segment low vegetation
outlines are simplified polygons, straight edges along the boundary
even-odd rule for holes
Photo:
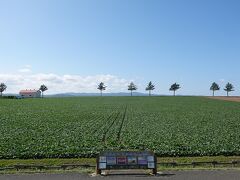
[[[0,139],[0,159],[10,159],[19,158],[23,159],[34,158],[64,158],[93,157],[97,155],[99,151],[115,149],[118,150],[142,150],[146,149],[153,150],[159,156],[195,156],[240,155],[240,135],[239,131],[240,127],[239,119],[240,115],[240,104],[235,102],[230,102],[215,100],[199,97],[107,97],[103,98],[99,97],[81,97],[77,98],[58,98],[14,100],[2,99],[0,102],[0,130],[1,134]]]

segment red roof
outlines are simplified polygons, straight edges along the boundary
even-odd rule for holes
[[[21,90],[20,93],[23,94],[27,94],[36,93],[40,90]]]

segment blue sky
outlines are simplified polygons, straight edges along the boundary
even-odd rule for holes
[[[240,95],[240,74],[239,70],[240,64],[240,1],[236,0],[140,0],[88,0],[84,1],[76,0],[21,0],[0,0],[0,60],[1,64],[0,81],[8,84],[8,92],[16,92],[24,88],[38,88],[39,84],[44,83],[49,86],[49,93],[64,92],[96,92],[95,84],[102,80],[109,86],[108,92],[126,91],[126,86],[131,80],[137,83],[140,92],[144,92],[144,88],[151,79],[157,86],[155,93],[160,94],[170,94],[169,89],[170,84],[177,82],[181,84],[182,88],[178,94],[201,95],[210,95],[209,86],[214,80],[223,87],[228,81],[234,84],[236,90],[232,95]],[[224,95],[225,91],[220,91],[218,95]],[[67,84],[69,88],[63,88]]]

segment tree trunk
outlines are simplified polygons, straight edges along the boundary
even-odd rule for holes
[[[175,89],[174,92],[174,97],[176,94],[175,93]]]
[[[227,98],[229,96],[229,92],[227,90]]]
[[[1,98],[2,96],[2,91],[1,93]]]
[[[213,98],[215,96],[214,91],[213,89]]]
[[[101,92],[101,98],[102,96],[102,90],[100,90]]]
[[[131,97],[132,95],[132,89],[131,91]]]
[[[42,92],[42,99],[43,97],[43,90]]]
[[[149,90],[149,96],[151,96],[151,90]]]

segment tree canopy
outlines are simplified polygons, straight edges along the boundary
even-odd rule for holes
[[[102,81],[98,86],[98,88],[96,89],[100,90],[101,94],[102,97],[102,91],[106,90],[107,85],[106,87]]]
[[[230,83],[228,82],[226,85],[224,90],[227,92],[227,96],[229,96],[229,92],[234,91],[234,86]]]
[[[210,88],[211,91],[212,89],[213,93],[213,97],[215,95],[215,91],[216,91],[220,90],[220,86],[215,82],[213,82]]]
[[[147,86],[146,89],[146,91],[149,91],[149,96],[151,96],[151,91],[155,89],[155,85],[150,81]]]
[[[175,83],[173,84],[172,84],[169,90],[174,92],[174,96],[175,96],[175,92],[179,89],[181,88],[179,84]]]
[[[2,97],[2,93],[7,89],[7,86],[3,83],[1,83],[0,86],[0,91]]]
[[[137,86],[132,82],[131,82],[128,87],[128,90],[131,91],[131,97],[132,95],[132,91],[133,91],[137,90]]]
[[[42,93],[42,97],[43,99],[43,95],[44,91],[47,91],[48,90],[47,86],[43,84],[44,85],[41,85],[39,89]]]

